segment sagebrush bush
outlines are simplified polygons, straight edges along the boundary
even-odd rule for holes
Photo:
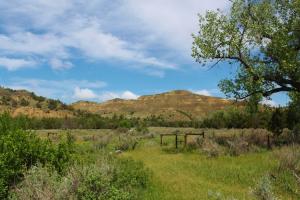
[[[120,150],[124,151],[132,149],[133,151],[138,143],[138,141],[136,137],[128,135],[120,135],[119,138],[118,142],[115,144],[115,148],[116,150]]]
[[[283,147],[278,151],[277,151],[274,153],[279,162],[279,169],[282,170],[290,170],[295,173],[300,175],[300,146],[298,145],[293,145],[291,146]]]
[[[24,181],[19,184],[11,191],[10,196],[11,199],[35,199],[40,200],[49,199],[53,200],[68,199],[86,199],[105,200],[109,199],[120,200],[130,200],[139,199],[138,195],[140,190],[145,188],[147,186],[149,179],[149,172],[144,168],[143,164],[132,160],[118,160],[112,157],[103,157],[100,162],[82,165],[76,165],[70,168],[68,172],[63,176],[42,166],[33,168],[24,176]]]
[[[72,191],[72,182],[71,177],[61,177],[57,172],[50,169],[46,167],[40,165],[38,166],[32,167],[29,171],[25,173],[23,181],[17,185],[10,191],[9,198],[13,200],[22,199],[50,200],[55,199],[75,199],[75,195]]]
[[[223,150],[221,146],[213,140],[211,139],[206,138],[202,140],[201,141],[203,142],[199,142],[201,146],[202,151],[209,157],[217,157],[223,153]]]
[[[106,135],[104,136],[103,136],[95,142],[93,144],[94,146],[97,150],[100,149],[106,148],[112,139],[112,136],[110,135]]]
[[[270,179],[268,176],[265,176],[260,180],[259,181],[255,187],[254,189],[253,187],[252,193],[256,199],[261,200],[275,200],[277,199],[274,193],[273,194],[273,190]]]
[[[7,192],[10,186],[14,185],[20,181],[25,171],[35,164],[40,163],[44,165],[49,165],[60,173],[62,173],[71,160],[72,148],[72,144],[73,142],[70,135],[67,136],[67,140],[54,145],[48,140],[42,140],[36,136],[33,132],[21,130],[18,125],[8,114],[4,114],[0,116],[0,192],[0,199],[5,199],[7,196]]]
[[[244,139],[240,137],[237,137],[235,138],[231,141],[226,141],[228,142],[229,150],[228,148],[229,155],[234,156],[238,156],[243,153],[245,153],[249,151],[249,145]]]

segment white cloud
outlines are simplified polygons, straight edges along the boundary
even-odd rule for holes
[[[128,90],[116,92],[112,91],[100,91],[108,85],[104,82],[100,81],[75,80],[54,80],[32,79],[24,79],[16,78],[10,80],[9,83],[3,84],[2,85],[9,88],[16,89],[23,89],[34,92],[38,95],[50,98],[59,99],[63,101],[68,103],[79,100],[84,100],[105,101],[117,98],[126,99],[136,99],[140,96]]]
[[[117,98],[124,99],[136,99],[140,96],[132,92],[127,90],[128,91],[118,92],[103,92],[103,93],[98,96],[100,97],[98,97],[100,101],[105,101]]]
[[[93,99],[97,97],[97,95],[91,90],[87,88],[82,88],[82,89],[78,87],[77,86],[74,90],[74,94],[73,98],[78,99]]]
[[[84,59],[91,61],[108,60],[117,60],[139,65],[141,68],[166,70],[178,68],[173,63],[175,59],[186,57],[190,58],[190,51],[192,39],[190,35],[198,30],[198,20],[197,13],[203,14],[207,9],[227,8],[230,3],[226,0],[213,0],[207,1],[191,0],[187,1],[177,0],[153,0],[149,1],[133,0],[124,1],[118,0],[114,1],[104,0],[54,0],[50,1],[30,0],[0,1],[0,27],[3,31],[0,35],[0,54],[5,56],[16,55],[26,57],[38,57],[36,61],[48,63],[53,69],[69,69],[72,65],[72,59],[79,56]],[[161,48],[160,53],[156,53]]]
[[[137,99],[139,96],[135,94],[130,91],[125,91],[121,94],[121,98],[124,99]]]
[[[209,91],[205,89],[201,90],[193,90],[192,92],[196,94],[207,96],[212,96],[212,93]]]
[[[3,67],[10,71],[11,71],[27,67],[32,67],[36,65],[36,63],[34,61],[22,59],[9,58],[5,57],[0,57],[0,68],[1,66]]]
[[[198,32],[198,13],[203,14],[208,10],[225,9],[231,4],[228,0],[211,0],[209,1],[193,0],[184,1],[180,0],[153,0],[149,1],[133,0],[127,0],[124,6],[124,12],[139,20],[140,25],[146,32],[150,32],[153,34],[151,38],[153,38],[161,43],[179,51],[180,54],[186,56],[190,56],[190,52],[192,41],[191,34]]]
[[[273,100],[264,98],[260,103],[264,105],[270,106],[272,107],[276,107],[279,105]]]
[[[16,78],[9,81],[9,83],[3,84],[3,86],[14,89],[24,89],[35,92],[38,95],[61,100],[65,102],[70,102],[74,100],[74,92],[75,88],[79,88],[80,90],[77,94],[83,93],[88,94],[86,88],[97,90],[106,87],[107,83],[100,81],[75,80],[69,79],[71,80],[54,80],[32,79],[20,79]],[[89,97],[92,96],[90,92]]]
[[[53,69],[68,69],[74,66],[73,65],[71,62],[65,61],[55,58],[54,58],[50,60],[50,64]]]
[[[69,0],[40,1],[30,0],[12,0],[8,2],[0,2],[0,10],[6,10],[0,14],[0,28],[6,30],[0,36],[0,54],[39,57],[37,61],[49,63],[52,68],[57,69],[69,69],[72,65],[71,61],[75,56],[73,51],[79,52],[84,59],[97,61],[100,60],[110,60],[115,59],[126,62],[130,62],[139,64],[141,68],[175,69],[176,68],[173,64],[146,53],[148,51],[141,45],[136,43],[125,37],[120,37],[104,29],[102,23],[110,23],[112,28],[117,22],[112,21],[108,22],[102,22],[105,17],[111,15],[114,11],[109,12],[104,8],[111,5],[111,1],[97,0],[87,1],[77,0],[73,1]],[[126,29],[121,31],[125,33]]]

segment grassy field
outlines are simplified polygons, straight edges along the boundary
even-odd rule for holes
[[[157,141],[147,141],[135,151],[126,152],[124,155],[129,156],[135,159],[140,160],[153,172],[153,178],[154,184],[153,188],[146,193],[147,199],[207,199],[212,198],[219,193],[226,198],[245,199],[250,199],[249,194],[251,186],[254,186],[257,180],[276,167],[276,163],[272,158],[271,153],[267,152],[244,155],[237,157],[223,156],[216,158],[207,158],[206,156],[195,153],[168,153],[164,151],[158,146]]]
[[[126,151],[119,155],[120,158],[125,157],[129,157],[142,162],[152,172],[152,183],[144,193],[142,199],[188,200],[195,199],[255,199],[251,192],[261,178],[267,175],[275,173],[278,167],[277,161],[274,157],[274,152],[262,149],[257,152],[252,152],[238,156],[221,155],[217,157],[208,157],[204,154],[196,150],[188,151],[183,149],[181,144],[178,151],[174,147],[174,137],[167,137],[162,148],[161,148],[158,133],[170,133],[176,129],[170,128],[151,128],[149,132],[153,133],[154,137],[140,140],[136,148],[133,150]],[[102,138],[109,135],[113,138],[110,143],[115,143],[118,139],[116,131],[108,130],[74,130],[71,132],[75,137],[78,144],[85,145],[92,145],[97,142],[97,138]],[[295,185],[287,180],[287,182],[273,181],[274,192],[279,199],[298,199],[300,196],[294,196],[288,191],[294,189]],[[242,132],[250,132],[254,130],[206,130],[209,136],[213,134],[218,135],[222,134],[226,135],[239,134]],[[48,132],[54,133],[60,130],[54,131],[43,130],[37,132],[43,137],[47,137]],[[114,152],[114,146],[110,144],[106,147],[108,151]],[[197,130],[189,129],[179,129],[183,132],[194,132]],[[98,156],[94,154],[90,156]],[[288,175],[285,179],[289,179]]]

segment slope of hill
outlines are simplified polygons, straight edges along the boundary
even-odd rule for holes
[[[108,101],[101,103],[82,101],[77,102],[71,105],[76,109],[96,113],[106,116],[111,116],[115,114],[119,115],[122,114],[128,117],[143,117],[141,118],[149,117],[152,115],[156,116],[160,116],[167,120],[173,121],[174,120],[183,120],[198,119],[211,112],[214,111],[223,109],[228,106],[229,106],[235,103],[232,101],[220,98],[206,96],[195,94],[191,92],[183,90],[177,90],[169,92],[153,95],[140,96],[137,100],[128,100],[116,99]]]
[[[14,90],[0,87],[0,112],[8,111],[14,116],[23,114],[32,117],[72,117],[76,115],[76,111],[79,110],[102,115],[102,116],[111,117],[114,115],[123,115],[127,117],[139,117],[144,118],[153,116],[162,118],[168,121],[184,120],[199,119],[211,112],[223,109],[235,103],[232,101],[220,98],[200,95],[184,90],[177,90],[159,94],[142,96],[135,100],[131,100],[115,99],[100,103],[85,101],[79,101],[70,105],[67,105],[58,100],[49,99],[44,97],[38,96],[31,92],[24,90]]]
[[[0,112],[4,112],[6,111],[10,112],[14,116],[20,115],[22,114],[27,115],[31,117],[70,117],[74,115],[71,107],[63,103],[58,100],[48,99],[44,97],[38,96],[31,92],[24,90],[14,90],[0,87]]]

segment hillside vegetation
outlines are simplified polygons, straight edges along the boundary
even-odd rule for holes
[[[45,97],[35,95],[35,93],[24,90],[14,90],[0,87],[0,111],[3,112],[8,111],[14,116],[22,115],[26,115],[30,117],[40,117],[38,118],[47,117],[60,117],[58,118],[66,117],[70,117],[74,116],[73,108],[65,104],[58,100],[49,99]]]
[[[200,95],[184,90],[177,90],[159,94],[142,96],[135,100],[115,99],[100,103],[85,101],[81,101],[68,105],[58,100],[51,99],[37,95],[32,92],[24,90],[14,90],[0,87],[0,112],[9,111],[13,116],[26,115],[29,117],[44,118],[59,118],[74,117],[80,115],[82,112],[87,113],[95,114],[110,118],[121,115],[127,118],[160,118],[166,121],[188,121],[199,120],[211,112],[222,110],[231,106],[240,106],[243,104],[220,98]]]
[[[188,91],[182,90],[176,90],[174,91],[159,94],[142,96],[135,100],[130,100],[116,99],[101,103],[82,101],[77,102],[71,105],[76,109],[87,111],[94,113],[100,114],[104,116],[113,116],[114,114],[127,116],[128,117],[139,117],[144,118],[152,116],[159,116],[168,121],[187,121],[193,119],[199,119],[211,112],[224,109],[224,108],[234,104],[236,102],[220,98],[200,95]]]

